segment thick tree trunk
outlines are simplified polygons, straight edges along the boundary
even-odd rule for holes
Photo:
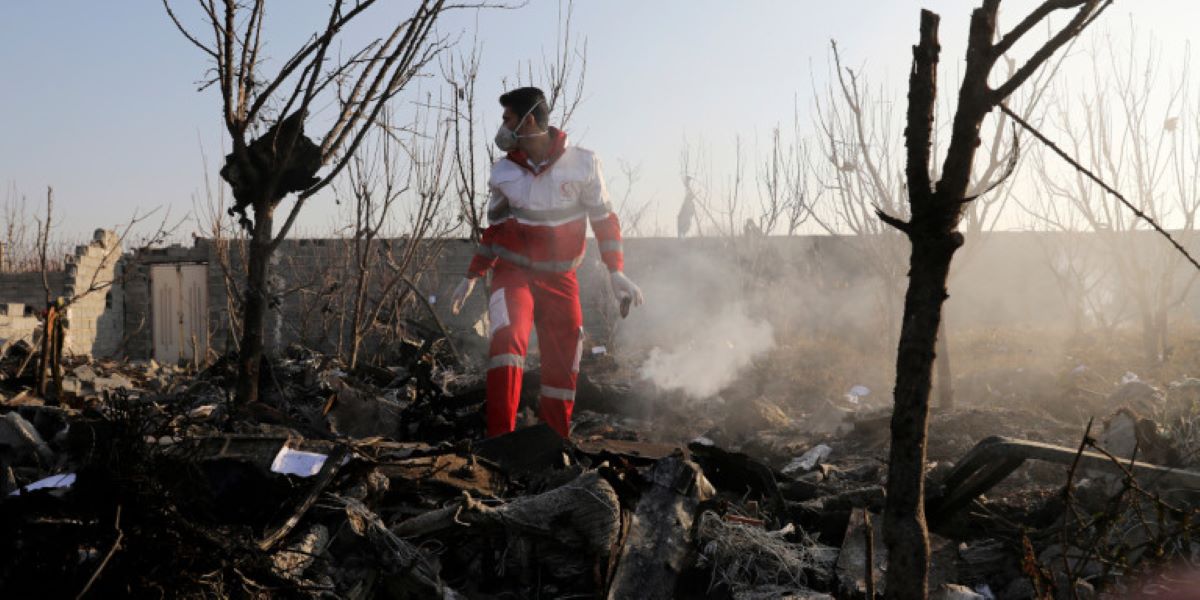
[[[954,408],[954,398],[948,340],[944,318],[940,323],[940,328],[937,335],[937,353],[936,357],[937,371],[938,407],[943,410],[950,410]]]
[[[242,340],[239,357],[239,375],[237,385],[237,401],[242,404],[258,401],[260,371],[264,350],[265,323],[270,300],[269,279],[269,269],[273,237],[273,209],[265,201],[263,206],[256,206],[254,226],[249,244],[249,252],[246,294],[243,309],[243,324]]]

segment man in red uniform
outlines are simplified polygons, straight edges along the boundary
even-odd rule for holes
[[[495,138],[497,146],[508,154],[493,165],[489,182],[488,225],[466,275],[453,294],[452,311],[457,314],[479,278],[492,268],[493,274],[489,303],[490,347],[487,380],[487,431],[490,438],[514,430],[530,329],[536,325],[542,366],[538,416],[563,437],[568,437],[582,347],[582,318],[575,270],[582,261],[585,248],[587,222],[591,223],[603,261],[608,268],[613,291],[622,304],[642,304],[642,291],[624,274],[619,220],[611,208],[598,159],[588,150],[568,145],[566,134],[548,124],[549,110],[542,90],[526,86],[501,95],[504,121]]]

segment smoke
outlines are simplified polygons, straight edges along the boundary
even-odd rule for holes
[[[680,390],[692,398],[699,399],[711,397],[734,381],[740,371],[749,365],[754,358],[770,350],[774,345],[773,327],[765,321],[752,319],[748,314],[745,304],[739,303],[721,307],[708,318],[696,324],[694,335],[679,344],[667,348],[653,347],[639,374],[663,390]]]

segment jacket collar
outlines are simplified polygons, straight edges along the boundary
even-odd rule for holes
[[[548,134],[551,139],[551,146],[546,164],[537,171],[530,163],[530,159],[524,151],[518,148],[507,153],[506,158],[536,176],[547,171],[564,153],[567,145],[567,137],[566,133],[554,127],[548,127]]]

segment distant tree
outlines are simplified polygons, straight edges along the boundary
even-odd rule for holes
[[[1140,47],[1135,35],[1126,48],[1106,36],[1092,45],[1092,80],[1087,94],[1081,96],[1082,110],[1057,103],[1049,119],[1063,138],[1063,146],[1106,181],[1123,190],[1129,200],[1150,219],[1189,236],[1196,230],[1200,199],[1200,96],[1190,79],[1190,61],[1184,55],[1177,77],[1164,82],[1160,53],[1153,41]],[[1171,351],[1169,323],[1173,312],[1183,305],[1200,275],[1186,263],[1185,257],[1170,246],[1150,239],[1146,222],[1120,205],[1119,201],[1077,171],[1065,177],[1043,170],[1039,181],[1039,194],[1073,214],[1043,221],[1052,228],[1077,225],[1095,233],[1106,262],[1112,266],[1108,291],[1129,302],[1140,326],[1144,356],[1149,364],[1165,361]]]
[[[265,316],[274,301],[268,284],[271,255],[287,235],[308,198],[325,188],[348,164],[368,132],[379,124],[384,109],[450,42],[434,34],[434,25],[447,8],[445,0],[421,0],[408,18],[399,21],[382,36],[347,54],[335,43],[352,23],[359,23],[378,0],[333,0],[325,23],[294,51],[273,74],[261,73],[266,0],[200,0],[199,26],[187,27],[170,0],[162,0],[168,16],[185,38],[214,62],[212,81],[220,91],[223,122],[233,147],[220,171],[222,178],[230,184],[235,200],[229,211],[249,233],[246,288],[242,310],[237,397],[241,402],[257,401],[264,342]],[[309,112],[317,107],[332,106],[334,115],[317,142],[305,134],[306,127],[316,124]],[[294,193],[295,200],[281,226],[275,228],[275,212],[285,198]]]

